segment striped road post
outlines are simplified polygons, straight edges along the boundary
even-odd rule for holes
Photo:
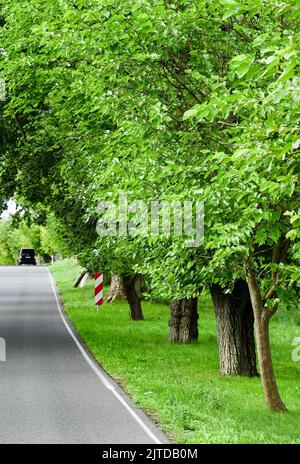
[[[100,272],[95,274],[95,304],[97,307],[97,313],[98,311],[98,306],[103,304],[103,285],[104,287],[103,278],[103,273]]]

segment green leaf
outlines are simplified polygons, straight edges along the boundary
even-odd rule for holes
[[[250,67],[254,60],[254,55],[248,55],[242,54],[244,55],[239,55],[234,58],[231,62],[231,68],[237,75],[240,78],[244,77],[247,73],[249,71]]]
[[[195,105],[194,107],[186,111],[183,116],[183,120],[185,120],[193,118],[197,116],[199,112],[200,105]]]

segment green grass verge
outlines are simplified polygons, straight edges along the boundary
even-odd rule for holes
[[[266,410],[260,380],[240,377],[221,378],[218,373],[218,357],[214,316],[209,298],[203,297],[199,303],[199,342],[186,345],[170,343],[168,339],[168,323],[169,311],[166,305],[144,302],[143,307],[145,320],[137,322],[130,321],[127,302],[119,302],[103,306],[98,315],[93,304],[93,281],[82,289],[72,289],[72,282],[80,269],[74,260],[66,260],[51,266],[51,270],[55,278],[69,317],[95,358],[120,385],[130,394],[134,401],[156,420],[173,441],[180,443],[300,443],[299,431],[300,417],[300,362],[293,362],[291,358],[292,346],[292,339],[300,335],[300,325],[294,317],[272,321],[271,332],[273,355],[279,386],[284,400],[289,409],[288,414],[274,413]]]

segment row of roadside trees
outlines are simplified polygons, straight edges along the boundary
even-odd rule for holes
[[[283,299],[299,286],[300,230],[299,192],[300,157],[299,114],[300,89],[299,68],[299,34],[300,6],[293,0],[273,4],[262,0],[209,2],[205,1],[99,1],[28,1],[25,8],[16,0],[0,2],[1,76],[6,80],[7,100],[1,106],[2,139],[0,165],[0,196],[7,198],[14,195],[24,207],[52,213],[65,245],[89,271],[102,270],[123,280],[133,319],[142,319],[140,281],[146,280],[152,296],[171,302],[171,340],[188,342],[197,339],[197,299],[204,288],[211,293],[216,314],[221,374],[257,375],[254,335],[254,325],[260,373],[268,406],[274,410],[285,411],[276,383],[270,348],[269,323]],[[149,205],[154,201],[203,201],[205,210],[205,240],[201,247],[186,248],[184,237],[119,236],[99,237],[96,232],[100,202],[117,202],[120,191],[126,192],[129,202],[142,200]]]
[[[62,256],[68,252],[61,238],[57,229],[57,225],[55,220],[50,213],[44,222],[43,220],[43,225],[33,221],[35,216],[32,211],[30,217],[27,211],[25,218],[16,213],[10,217],[5,219],[0,219],[0,265],[15,265],[19,261],[20,248],[34,248],[40,262],[51,262],[53,257]]]

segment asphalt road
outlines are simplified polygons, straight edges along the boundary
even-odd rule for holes
[[[125,394],[95,363],[82,346],[60,310],[50,275],[46,267],[0,267],[0,337],[4,338],[6,343],[6,361],[0,361],[0,443],[98,443],[105,444],[166,443],[167,439],[145,414],[134,405]]]

